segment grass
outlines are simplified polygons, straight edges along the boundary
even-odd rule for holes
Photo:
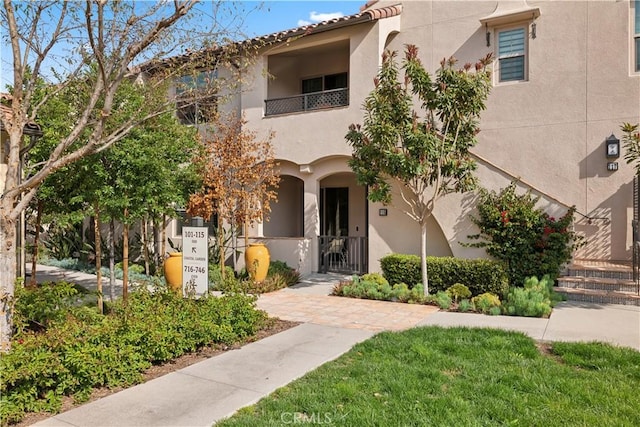
[[[640,425],[640,352],[599,343],[554,343],[548,354],[542,354],[534,341],[521,333],[482,329],[425,327],[399,333],[385,332],[355,346],[351,351],[275,392],[255,405],[244,409],[215,426],[275,426],[291,424],[361,426],[464,426],[503,425],[526,426],[571,425],[625,426]]]

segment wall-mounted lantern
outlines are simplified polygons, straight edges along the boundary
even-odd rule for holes
[[[609,158],[618,158],[620,155],[620,141],[621,140],[617,139],[613,134],[607,138],[606,141],[606,157]]]
[[[387,208],[380,208],[379,211],[379,216],[387,216],[388,212]]]
[[[606,145],[606,155],[607,159],[617,159],[620,155],[620,140],[618,139],[613,134],[605,140]],[[607,171],[618,171],[618,162],[608,161],[607,164]]]

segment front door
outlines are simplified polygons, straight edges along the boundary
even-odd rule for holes
[[[320,222],[319,251],[320,255],[319,266],[321,272],[335,272],[351,274],[364,274],[367,270],[367,240],[365,236],[350,236],[349,217],[349,187],[325,187],[321,189],[320,208]],[[353,231],[359,230],[357,219]]]
[[[347,236],[349,228],[349,187],[341,187],[339,188],[321,188],[320,210],[321,226],[321,235],[330,236]]]

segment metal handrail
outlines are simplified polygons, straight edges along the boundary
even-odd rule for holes
[[[349,88],[340,88],[331,90],[308,93],[285,97],[265,99],[265,116],[271,116],[275,115],[317,110],[345,106],[349,105]]]

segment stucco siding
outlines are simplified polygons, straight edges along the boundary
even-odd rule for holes
[[[582,258],[620,260],[630,259],[633,169],[625,164],[623,158],[609,159],[605,156],[605,140],[611,133],[621,138],[620,124],[640,121],[640,73],[631,71],[631,7],[628,1],[422,1],[402,3],[402,14],[389,19],[349,26],[302,38],[265,51],[250,72],[260,76],[267,69],[275,75],[287,70],[290,79],[272,83],[266,77],[254,79],[251,88],[242,94],[241,105],[250,126],[262,135],[274,130],[276,157],[287,162],[304,184],[304,236],[310,244],[308,266],[316,267],[320,183],[322,178],[349,171],[346,162],[352,151],[344,140],[349,124],[363,122],[362,102],[371,91],[383,48],[402,51],[406,44],[416,44],[420,50],[419,57],[430,72],[435,73],[443,58],[456,57],[460,66],[496,52],[499,31],[521,26],[526,30],[525,77],[523,81],[500,83],[495,72],[492,90],[481,118],[477,146],[472,149],[479,159],[477,175],[483,187],[497,191],[519,177],[522,181],[521,189],[541,196],[540,206],[554,216],[562,215],[569,206],[575,205],[578,211],[576,229],[585,235],[588,244],[576,255]],[[318,111],[264,117],[264,99],[290,93],[304,76],[342,71],[347,67],[349,75],[349,106]],[[486,256],[484,251],[460,245],[477,231],[470,218],[475,211],[477,193],[450,195],[438,201],[429,225],[428,254],[468,257]],[[388,207],[388,216],[379,216],[380,204],[366,203],[367,218],[350,218],[350,225],[365,223],[369,242],[369,269],[376,272],[379,258],[391,252],[419,253],[419,226],[395,207]],[[305,51],[332,42],[342,50],[348,42],[348,59],[326,51],[293,72],[290,61]],[[514,11],[524,10],[515,21],[503,17]],[[380,1],[370,7],[376,8],[397,4],[393,1]],[[609,161],[618,161],[619,171],[606,170]],[[480,22],[489,19],[486,27]]]

